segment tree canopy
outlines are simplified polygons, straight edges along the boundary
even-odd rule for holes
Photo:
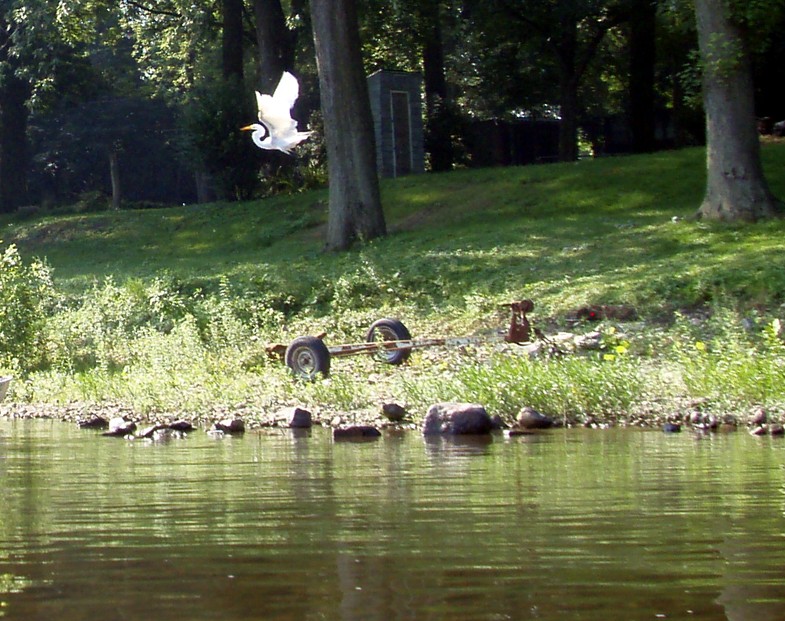
[[[71,204],[87,193],[110,195],[121,188],[125,204],[244,198],[323,184],[328,174],[320,92],[334,87],[319,77],[311,25],[312,6],[304,0],[221,0],[199,5],[183,0],[71,0],[53,5],[46,0],[4,0],[0,5],[0,211],[11,212],[24,205]],[[369,0],[358,5],[359,61],[366,75],[383,68],[423,74],[428,169],[435,171],[490,162],[524,161],[513,152],[532,147],[520,138],[523,128],[549,122],[558,126],[558,141],[527,161],[572,160],[585,156],[654,150],[704,142],[703,91],[708,63],[699,53],[693,2],[686,0],[439,0]],[[779,84],[785,71],[785,48],[779,35],[785,19],[784,0],[731,0],[727,17],[737,31],[749,64],[752,105],[745,115],[779,122]],[[238,129],[255,116],[253,90],[271,91],[284,69],[294,72],[300,80],[301,95],[293,112],[300,125],[319,129],[292,157],[256,150]]]

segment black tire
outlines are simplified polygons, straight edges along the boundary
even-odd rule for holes
[[[366,342],[388,341],[399,340],[411,340],[410,332],[402,322],[396,319],[388,318],[384,318],[376,321],[371,325],[366,336]],[[377,359],[387,364],[396,365],[400,365],[408,359],[411,353],[411,348],[389,350],[381,349],[376,354]]]
[[[324,377],[329,376],[331,358],[329,350],[321,339],[311,336],[297,337],[287,348],[285,354],[285,363],[297,377],[313,381],[320,372]]]

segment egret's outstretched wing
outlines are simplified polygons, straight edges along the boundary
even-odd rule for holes
[[[287,110],[291,110],[299,95],[299,85],[297,80],[290,72],[284,72],[273,95],[273,99],[277,102],[281,102],[281,105],[285,105]]]
[[[299,86],[295,77],[290,73],[284,72],[275,91],[272,96],[256,92],[259,120],[270,127],[272,133],[278,132],[283,133],[296,130],[297,124],[291,116],[291,110],[299,94]]]
[[[291,116],[291,110],[299,95],[299,86],[296,78],[290,72],[284,72],[272,96],[256,92],[259,122],[267,129],[267,136],[263,140],[261,130],[253,135],[254,141],[260,148],[269,149],[276,149],[289,153],[291,148],[309,136],[311,132],[297,132],[297,123]],[[249,130],[254,126],[248,126]]]

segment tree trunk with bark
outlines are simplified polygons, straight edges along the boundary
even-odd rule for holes
[[[14,74],[17,67],[16,59],[8,54],[10,44],[7,22],[0,18],[0,89],[0,213],[10,213],[26,203],[29,155],[27,131],[29,113],[26,104],[31,92],[30,83]]]
[[[782,206],[771,193],[763,173],[760,156],[760,147],[755,115],[751,63],[740,29],[733,23],[725,3],[714,0],[695,0],[695,10],[700,52],[703,66],[703,95],[706,119],[707,163],[707,181],[705,197],[697,213],[698,217],[715,220],[751,222],[780,214]]]
[[[577,23],[573,21],[564,21],[557,55],[559,62],[559,101],[560,109],[559,142],[559,161],[577,161],[578,153],[577,133],[578,127],[578,84],[580,80],[580,76],[576,67],[576,61],[578,42]]]
[[[656,20],[656,2],[652,0],[636,0],[633,5],[630,20],[630,79],[629,83],[630,123],[633,141],[633,150],[638,153],[651,152],[655,147],[655,108],[654,104],[655,96],[654,86],[655,80],[656,42],[655,36]]]
[[[121,209],[122,196],[121,189],[120,174],[119,155],[117,149],[112,149],[109,154],[110,175],[112,194],[112,209],[117,210]]]
[[[439,0],[428,0],[422,3],[420,11],[423,24],[423,60],[425,95],[427,122],[427,147],[430,157],[431,171],[444,171],[451,170],[454,162],[454,153],[451,135],[453,116],[451,112],[452,105],[448,97],[447,85],[445,75],[443,39]]]
[[[242,16],[243,10],[243,0],[222,0],[222,72],[224,79],[235,79],[241,83],[243,79],[243,48],[242,44],[243,28]]]
[[[256,32],[259,75],[259,91],[266,93],[272,93],[284,71],[292,71],[294,63],[294,51],[295,35],[287,26],[284,12],[280,0],[254,0],[255,28]]]
[[[367,85],[363,69],[355,0],[310,0],[311,14],[319,75],[321,103],[327,148],[329,184],[329,208],[326,247],[331,250],[345,250],[356,240],[369,240],[386,234],[386,226],[381,204],[376,164],[374,131]]]

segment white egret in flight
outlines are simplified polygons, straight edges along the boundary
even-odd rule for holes
[[[262,149],[276,149],[290,154],[291,149],[309,136],[312,132],[303,132],[297,131],[297,123],[291,116],[291,110],[299,94],[299,85],[296,78],[290,72],[284,72],[272,96],[256,92],[259,122],[240,128],[244,130],[253,130],[251,136],[254,143]]]

